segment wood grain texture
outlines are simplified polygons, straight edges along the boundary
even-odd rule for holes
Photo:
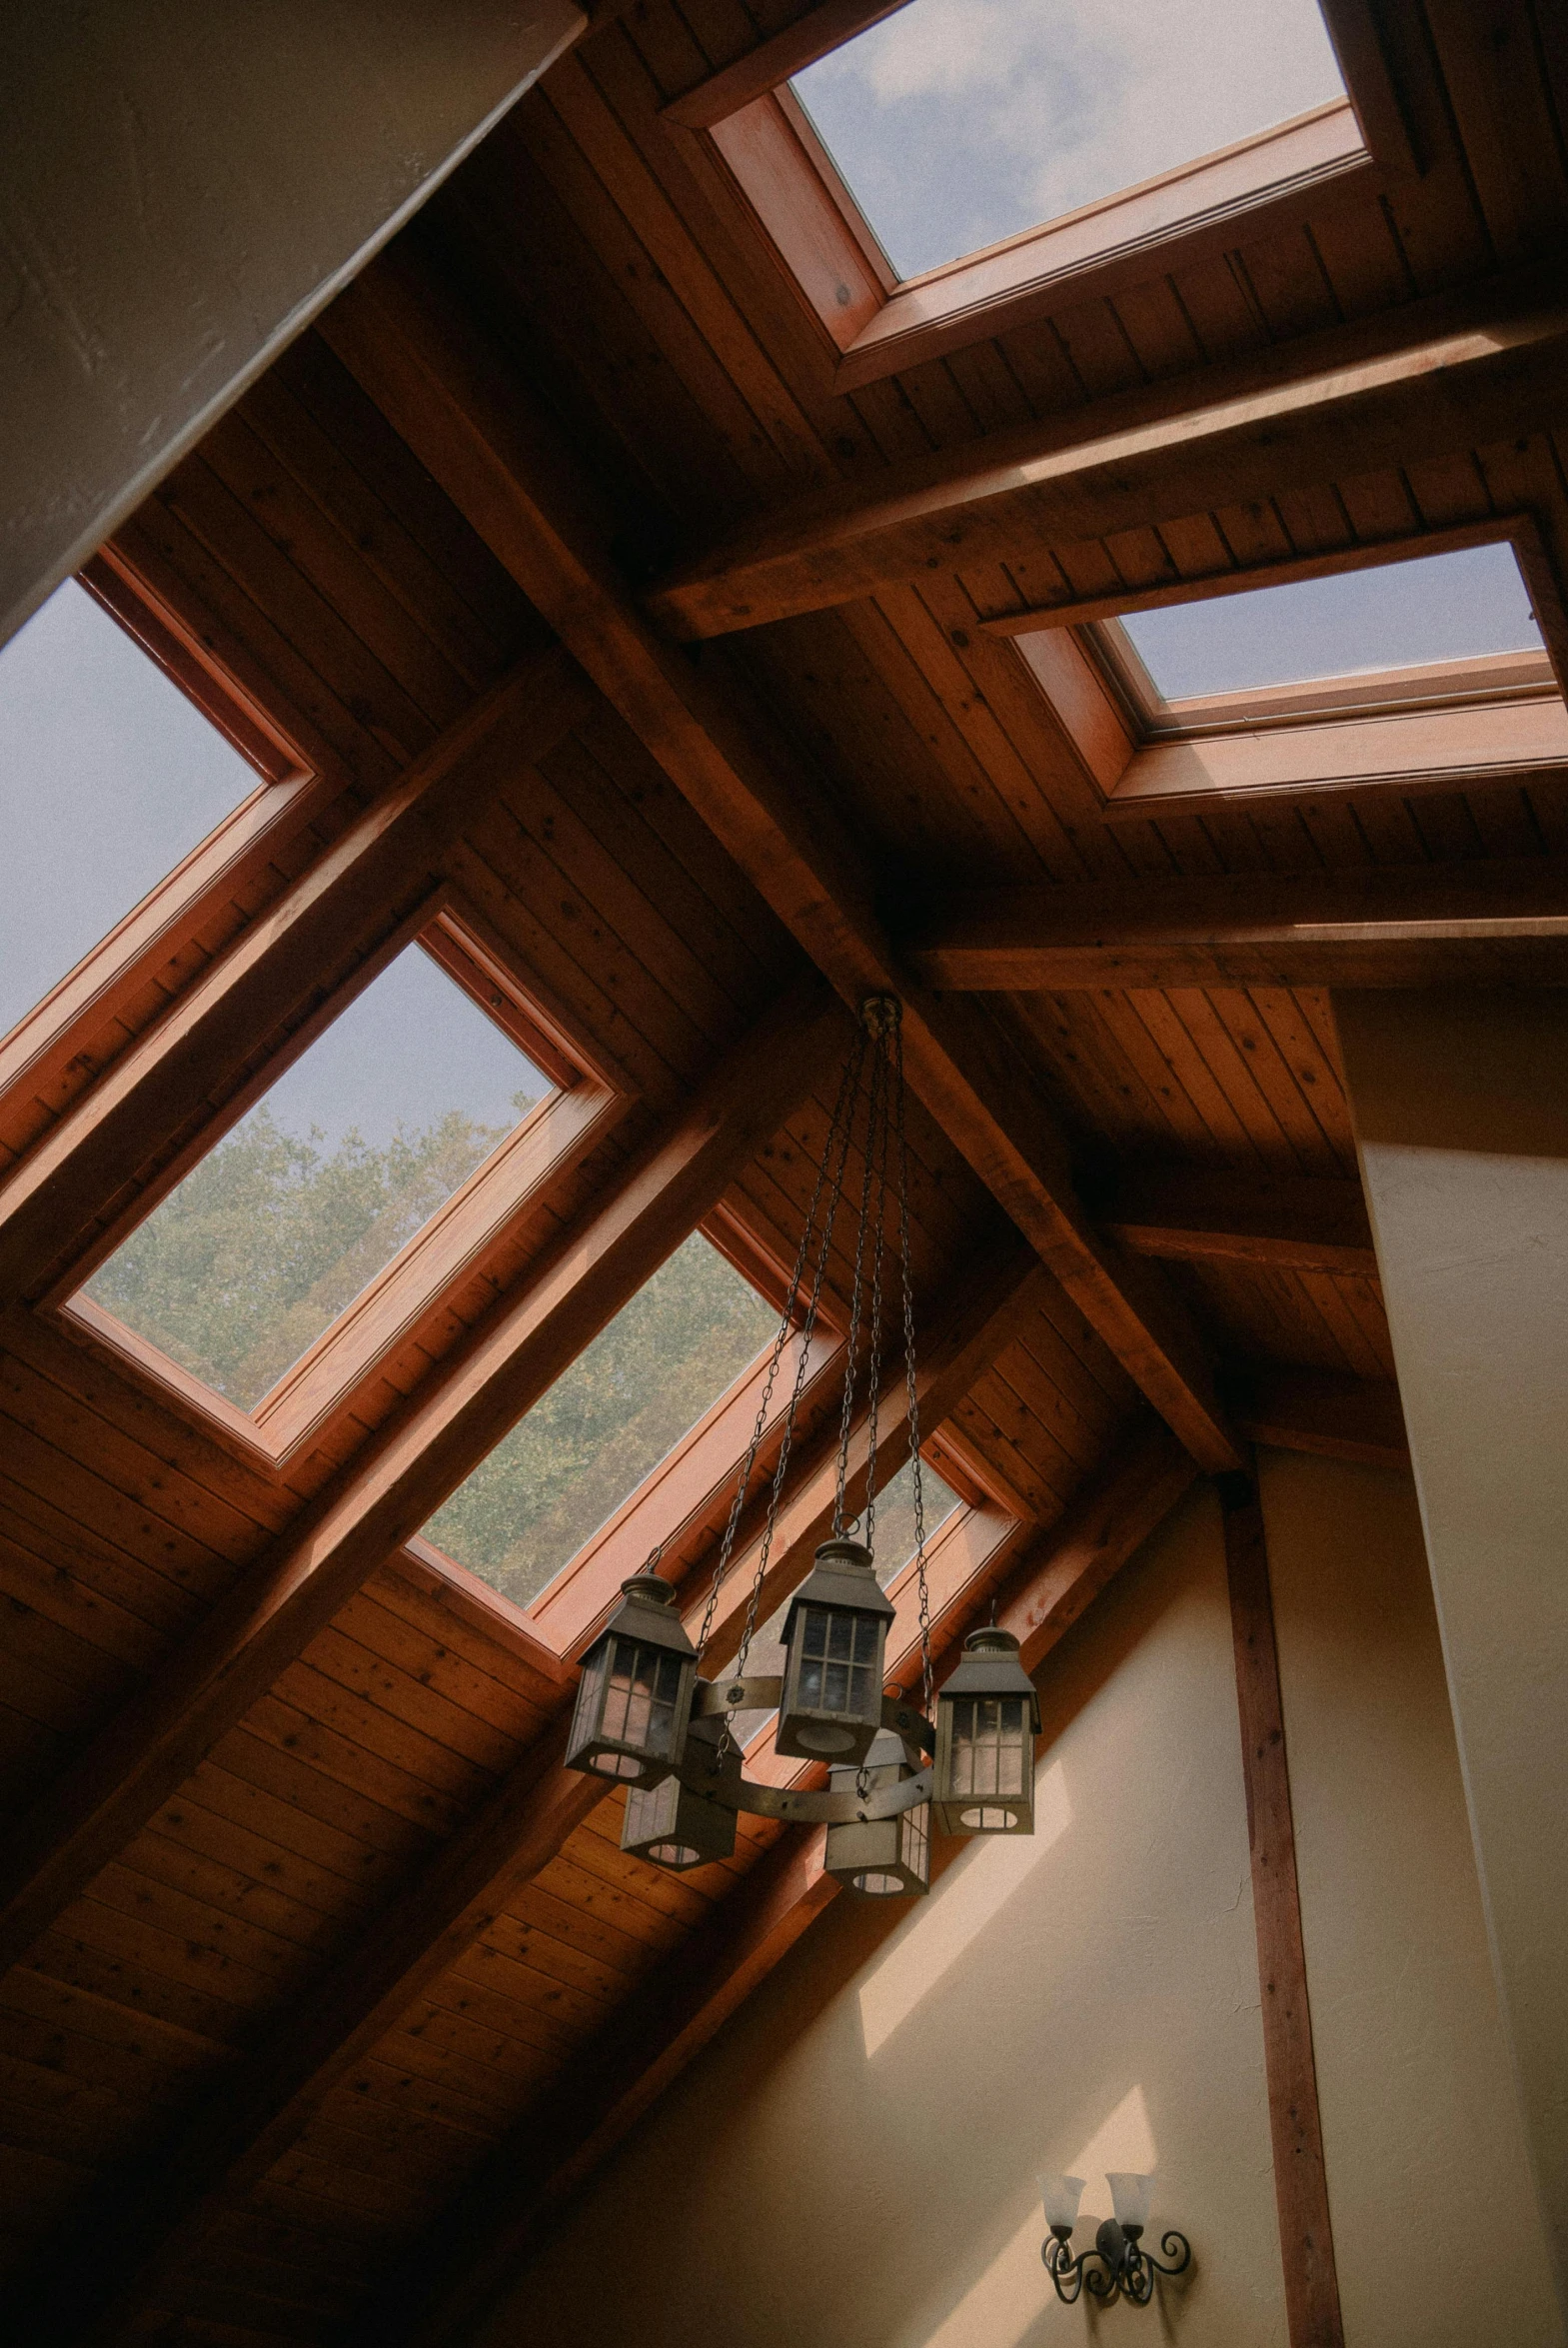
[[[1306,875],[1146,879],[1115,891],[1066,888],[999,891],[961,901],[910,940],[908,955],[934,987],[1060,993],[1107,988],[1305,987],[1340,983],[1334,973],[1352,968],[1361,987],[1465,983],[1559,984],[1568,965],[1568,861],[1551,857]]]
[[[1255,1481],[1249,1474],[1223,1478],[1221,1488],[1262,1999],[1262,2023],[1290,2348],[1342,2348],[1343,2334],[1327,2194],[1294,1846],[1293,1824],[1263,1515]]]
[[[1157,388],[1116,395],[1097,406],[1089,432],[1073,418],[1025,427],[905,465],[889,478],[813,493],[664,580],[648,597],[648,609],[670,629],[692,639],[726,633],[869,595],[935,567],[947,570],[1006,561],[1043,543],[1093,539],[1181,519],[1232,501],[1308,487],[1346,472],[1373,471],[1395,452],[1435,456],[1554,418],[1560,411],[1561,346],[1568,322],[1554,278],[1529,276],[1300,338],[1260,360],[1204,371]]]

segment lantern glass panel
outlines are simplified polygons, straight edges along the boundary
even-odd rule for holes
[[[605,1684],[599,1736],[635,1746],[656,1757],[673,1756],[676,1720],[683,1670],[681,1658],[670,1650],[648,1647],[620,1636],[609,1642],[602,1666]],[[637,1775],[639,1764],[621,1767],[609,1765],[628,1757],[600,1754],[594,1764],[608,1775]]]
[[[1021,1797],[1025,1791],[1026,1758],[1032,1761],[1032,1738],[1026,1734],[1022,1697],[973,1697],[952,1700],[950,1788],[953,1799],[970,1801],[960,1814],[961,1825],[970,1830],[1001,1830],[1011,1821],[1012,1811],[989,1806],[982,1797]]]
[[[872,1719],[879,1717],[882,1626],[876,1619],[828,1608],[806,1607],[800,1637],[801,1661],[795,1702],[801,1710],[831,1712]]]

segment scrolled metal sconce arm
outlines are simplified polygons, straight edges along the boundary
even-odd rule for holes
[[[1139,2306],[1148,2304],[1153,2294],[1156,2274],[1175,2275],[1184,2271],[1191,2262],[1191,2244],[1175,2229],[1166,2229],[1159,2243],[1168,2265],[1140,2247],[1141,2227],[1123,2227],[1113,2218],[1106,2218],[1098,2227],[1094,2246],[1073,2258],[1070,2253],[1071,2228],[1052,2226],[1050,2236],[1041,2246],[1041,2258],[1053,2281],[1058,2298],[1068,2305],[1074,2303],[1086,2287],[1091,2297],[1107,2306],[1119,2297]]]

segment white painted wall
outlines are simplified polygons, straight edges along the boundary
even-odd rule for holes
[[[15,0],[0,11],[0,643],[84,560],[225,407],[429,193],[586,23],[569,0]]]
[[[1400,1383],[1503,2023],[1560,2299],[1568,2315],[1568,993],[1473,990],[1337,994],[1334,1003]]]
[[[1563,2340],[1492,1973],[1415,1490],[1407,1475],[1282,1452],[1263,1452],[1259,1465],[1271,1571],[1327,2183],[1347,2348],[1471,2348],[1494,2335],[1512,2348],[1562,2348]],[[1426,2255],[1390,2255],[1390,2245],[1425,2245]]]

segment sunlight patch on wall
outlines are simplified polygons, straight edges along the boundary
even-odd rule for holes
[[[927,2336],[922,2348],[1018,2348],[1051,2300],[1039,2253],[1046,2229],[1039,2201],[1034,2200],[1021,2224],[938,2327]],[[1133,2085],[1066,2170],[1087,2180],[1081,2215],[1092,2226],[1112,2212],[1104,2174],[1107,2169],[1149,2173],[1157,2167],[1156,2149],[1141,2085]]]
[[[923,2348],[1017,2348],[1049,2301],[1051,2288],[1040,2259],[1040,2245],[1047,2231],[1037,2197],[1019,2228],[939,2326],[928,2335]]]
[[[1157,2151],[1141,2086],[1135,2083],[1080,2152],[1066,2166],[1065,2173],[1086,2179],[1080,2217],[1097,2221],[1114,2213],[1105,2174],[1114,2170],[1148,2174],[1157,2168]]]
[[[1037,1779],[1034,1835],[986,1837],[947,1873],[934,1896],[910,1918],[910,1927],[890,1941],[858,1991],[859,2012],[867,2059],[874,2054],[1005,1904],[1022,1881],[1073,1821],[1062,1763],[1057,1760]]]

